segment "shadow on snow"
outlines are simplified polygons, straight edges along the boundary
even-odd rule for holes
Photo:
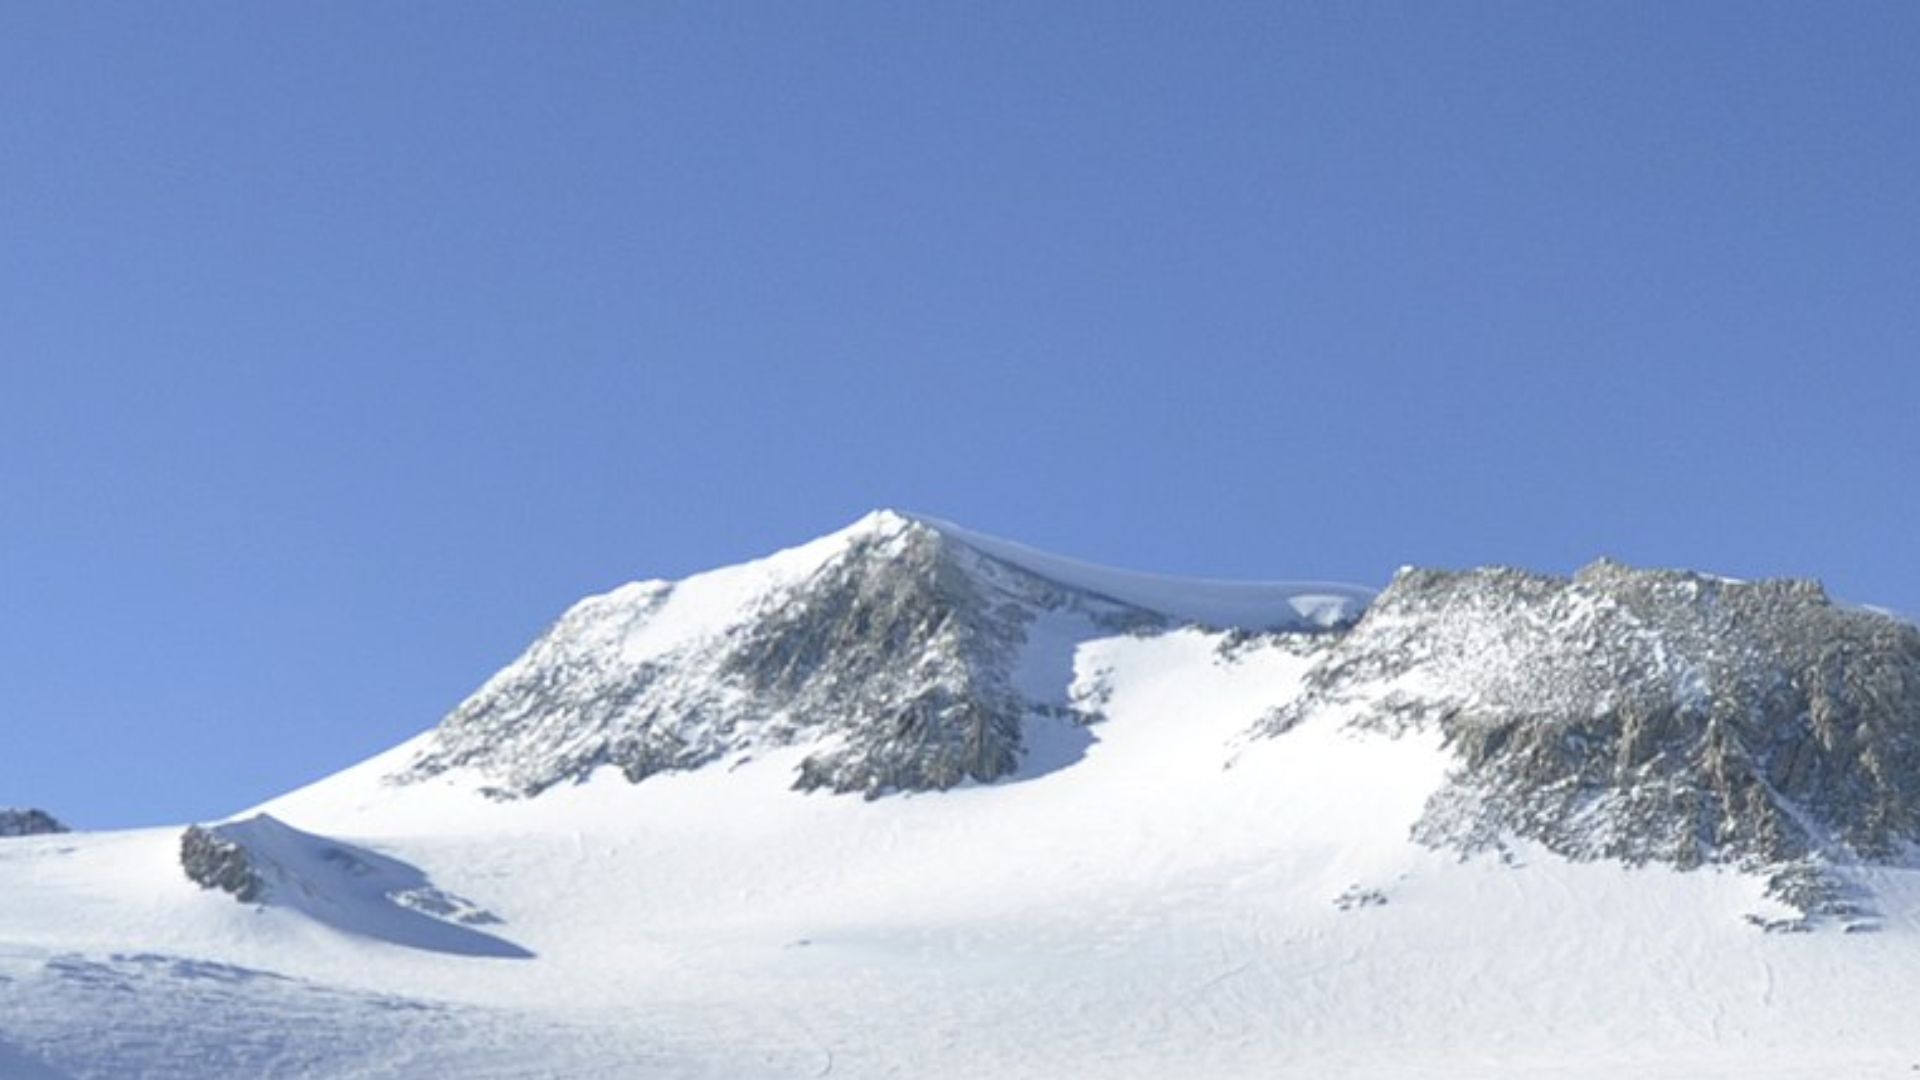
[[[211,832],[242,847],[264,887],[258,901],[266,906],[291,909],[342,932],[424,950],[477,957],[530,958],[535,954],[517,944],[475,927],[500,924],[501,920],[461,897],[435,887],[423,870],[392,857],[294,828],[263,813],[245,820],[212,827]]]

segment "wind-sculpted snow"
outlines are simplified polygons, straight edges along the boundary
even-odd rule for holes
[[[262,813],[246,820],[208,827],[190,826],[181,837],[181,865],[188,878],[202,887],[231,893],[241,903],[259,902],[291,908],[335,929],[408,947],[473,956],[526,958],[530,952],[473,926],[497,924],[500,920],[468,901],[435,887],[420,870],[396,859],[293,828]]]
[[[795,787],[877,795],[892,791],[941,789],[1004,778],[1021,766],[1028,721],[1071,715],[1068,687],[1076,643],[1116,633],[1167,628],[1189,620],[1096,590],[1153,599],[1143,580],[1175,592],[1177,583],[1135,575],[1108,575],[1056,559],[1074,583],[1059,582],[1021,564],[1053,566],[1036,553],[883,511],[840,534],[773,558],[681,582],[637,584],[578,604],[522,657],[453,712],[402,778],[418,780],[456,769],[475,770],[498,796],[526,796],[612,765],[632,780],[792,744],[811,748],[797,770]],[[1210,609],[1245,617],[1259,628],[1320,629],[1360,602],[1364,590],[1249,585],[1233,606],[1228,586],[1206,582]],[[1042,643],[1032,631],[1042,618],[1050,625]]]
[[[1635,570],[1602,561],[1567,579],[1508,569],[1402,572],[1347,637],[1328,647],[1296,698],[1271,713],[1261,729],[1273,735],[1324,711],[1345,715],[1353,726],[1388,731],[1438,727],[1459,756],[1458,769],[1431,801],[1416,834],[1427,842],[1481,849],[1511,836],[1535,838],[1572,857],[1667,861],[1685,868],[1714,861],[1773,871],[1776,893],[1806,910],[1848,911],[1852,901],[1822,867],[1898,857],[1920,836],[1920,631],[1874,612],[1834,605],[1811,581],[1736,582],[1684,572]]]
[[[1355,621],[1370,602],[1375,590],[1349,584],[1293,581],[1256,582],[1172,577],[1113,569],[1058,556],[932,518],[918,518],[920,522],[968,548],[1069,589],[1162,614],[1179,623],[1254,631],[1300,632],[1344,627]]]
[[[601,1075],[551,1060],[568,1033],[493,1010],[314,981],[268,970],[171,954],[135,951],[102,954],[58,953],[31,964],[0,955],[19,976],[0,980],[0,1076],[8,1080],[197,1080],[274,1077],[339,1080],[377,1077]],[[528,1042],[547,1060],[529,1060]]]

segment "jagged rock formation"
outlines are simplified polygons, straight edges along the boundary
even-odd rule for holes
[[[0,809],[0,838],[69,832],[65,825],[42,810],[28,808],[24,809]]]
[[[203,888],[227,892],[243,903],[253,903],[261,898],[265,888],[265,882],[242,844],[198,825],[186,828],[181,837],[180,860],[186,876]]]
[[[1036,612],[1068,607],[1078,599],[1022,572],[954,551],[943,537],[926,527],[911,526],[895,536],[862,540],[737,640],[719,665],[723,678],[745,691],[745,700],[774,706],[787,716],[816,721],[837,738],[802,761],[797,787],[876,793],[894,789],[946,789],[968,779],[991,781],[1016,768],[1022,719],[1032,707],[1010,684],[1013,661]],[[1105,607],[1095,617],[1118,624],[1156,621],[1146,614]]]
[[[1075,639],[1173,626],[1177,617],[1042,575],[926,522],[883,512],[834,537],[763,561],[676,583],[639,583],[578,604],[520,658],[454,711],[399,780],[415,780],[460,768],[478,770],[498,796],[523,796],[611,765],[636,782],[659,771],[694,768],[724,756],[788,744],[814,747],[797,769],[796,788],[867,793],[936,789],[1005,777],[1019,764],[1024,721],[1071,714],[1064,676],[1050,688],[1022,685],[1022,669],[1035,663],[1067,671]],[[1036,660],[1029,640],[1043,620],[1051,653]]]
[[[1718,861],[1775,872],[1775,892],[1805,909],[1840,906],[1842,898],[1810,868],[1856,859],[1888,859],[1920,836],[1920,630],[1891,618],[1833,604],[1817,584],[1803,581],[1734,582],[1692,573],[1638,570],[1602,561],[1567,579],[1513,570],[1403,571],[1346,637],[1331,646],[1309,674],[1302,695],[1274,711],[1262,728],[1273,735],[1322,712],[1359,727],[1391,731],[1438,728],[1459,755],[1459,768],[1431,802],[1415,836],[1433,844],[1486,847],[1509,835],[1535,839],[1570,857],[1666,861],[1685,867]]]

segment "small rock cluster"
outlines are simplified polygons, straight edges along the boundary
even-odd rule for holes
[[[0,838],[61,833],[69,831],[65,825],[41,809],[0,809]]]
[[[1376,888],[1365,888],[1358,884],[1350,886],[1334,899],[1333,904],[1340,911],[1350,911],[1373,907],[1385,906],[1388,902],[1388,897],[1384,891]]]

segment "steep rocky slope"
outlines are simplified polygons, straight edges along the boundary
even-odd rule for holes
[[[1259,731],[1275,736],[1319,713],[1334,713],[1356,729],[1439,729],[1458,756],[1458,767],[1431,800],[1415,835],[1430,843],[1483,849],[1515,836],[1539,840],[1570,857],[1665,861],[1685,868],[1715,861],[1773,873],[1776,893],[1804,909],[1848,912],[1852,902],[1822,867],[1899,858],[1920,835],[1920,630],[1886,616],[1833,604],[1816,584],[1802,581],[1735,582],[1693,573],[1637,570],[1602,561],[1568,579],[1508,569],[1402,572],[1347,636],[1329,644],[1296,697],[1271,713]]]

